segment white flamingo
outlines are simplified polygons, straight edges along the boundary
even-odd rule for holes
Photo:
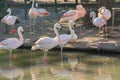
[[[71,20],[75,21],[82,17],[84,17],[86,15],[86,11],[83,7],[82,5],[77,5],[76,8],[76,10],[70,10],[63,14],[63,15],[60,19],[59,21],[60,23],[68,21],[67,22],[69,22],[69,20]]]
[[[75,24],[75,22],[71,20],[69,22],[70,26],[69,24],[69,29],[71,34],[70,35],[66,34],[62,34],[58,36],[60,37],[55,37],[54,39],[58,41],[59,41],[59,45],[61,48],[61,61],[63,57],[62,50],[63,52],[63,47],[73,38],[74,34],[74,30],[72,28]]]
[[[99,28],[99,33],[100,31],[100,30],[103,26],[107,24],[105,20],[106,19],[104,19],[100,17],[96,17],[96,13],[93,11],[90,12],[90,17],[92,17],[92,21],[93,25]]]
[[[24,28],[20,26],[20,28],[19,26],[17,31],[18,33],[19,39],[15,38],[9,38],[0,42],[0,49],[2,49],[9,50],[10,54],[10,58],[11,57],[12,51],[13,50],[19,47],[23,44],[24,41],[22,33],[24,30],[22,29]]]
[[[8,25],[12,25],[12,26],[18,21],[18,17],[11,15],[11,9],[9,7],[7,10],[8,14],[1,19],[2,22]]]
[[[44,51],[44,58],[46,61],[47,57],[47,54],[48,50],[49,50],[57,46],[59,43],[56,39],[55,41],[54,38],[48,37],[43,37],[39,39],[34,43],[36,44],[32,46],[31,50],[33,50],[40,49]],[[59,34],[57,30],[58,29],[62,28],[61,27],[59,23],[55,23],[54,25],[54,29],[57,39],[59,36]]]
[[[47,10],[40,8],[39,9],[34,7],[34,0],[30,0],[32,1],[32,6],[29,10],[30,23],[30,26],[33,25],[35,25],[35,18],[37,18],[37,16],[44,17],[44,16],[48,16],[50,14]],[[31,24],[33,22],[31,21],[33,18],[33,21],[34,19],[33,24]],[[37,5],[36,7],[38,7]],[[34,30],[34,28],[32,29]],[[33,31],[33,32],[34,32],[35,31]]]
[[[9,7],[7,10],[8,14],[1,19],[1,22],[5,23],[7,25],[12,26],[17,23],[19,22],[18,17],[16,16],[11,15],[11,9]]]

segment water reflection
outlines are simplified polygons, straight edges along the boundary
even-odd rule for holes
[[[107,57],[103,59],[103,63],[100,65],[99,66],[97,70],[97,74],[95,74],[95,80],[112,80],[112,73],[111,75],[112,72],[109,68],[109,57],[108,59]]]
[[[18,50],[19,53],[21,53],[17,59],[15,60],[9,60],[8,62],[7,55],[5,55],[1,54],[0,59],[0,80],[119,80],[120,76],[119,71],[120,73],[120,59],[118,54],[118,56],[108,55],[101,55],[91,54],[84,52],[67,52],[69,51],[64,52],[64,56],[62,60],[60,60],[60,56],[57,54],[55,54],[59,52],[57,51],[50,51],[49,57],[49,61],[48,63],[44,63],[42,53],[42,51],[35,51],[35,53],[31,52],[28,50],[24,51]],[[28,53],[30,54],[25,54]],[[61,64],[62,62],[62,66]]]
[[[18,78],[18,80],[23,80],[24,76],[24,72],[22,68],[17,68],[19,67],[14,66],[14,62],[13,64],[10,58],[9,60],[9,66],[4,68],[5,67],[1,67],[0,70],[0,75],[5,78],[12,80],[15,78]]]
[[[84,71],[79,70],[84,67],[86,67],[84,64],[83,66],[81,62],[80,65],[77,57],[75,54],[71,54],[67,53],[68,54],[65,54],[68,60],[67,61],[69,62],[66,62],[70,65],[67,69],[65,65],[64,66],[64,61],[62,60],[63,65],[60,66],[56,68],[54,67],[55,68],[51,68],[51,72],[54,76],[55,78],[56,76],[56,80],[64,80],[62,79],[69,80],[87,80],[85,79],[85,75]],[[82,67],[79,66],[82,65]]]
[[[51,78],[49,75],[50,75],[48,72],[48,64],[47,63],[43,61],[42,57],[36,58],[32,56],[35,56],[31,54],[31,61],[30,72],[32,80],[47,80]]]

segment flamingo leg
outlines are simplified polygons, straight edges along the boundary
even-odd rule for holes
[[[35,17],[33,20],[33,34],[35,31]]]
[[[108,34],[107,28],[107,24],[104,26],[106,27],[105,32],[106,30],[106,36],[105,37],[107,41],[107,32]]]
[[[63,61],[63,52],[62,54],[63,50],[63,45],[61,48],[61,66],[63,66],[62,59]]]
[[[9,67],[13,66],[12,65],[12,60],[10,59]]]
[[[44,51],[44,61],[46,64],[48,60],[47,59],[47,51]]]
[[[32,20],[30,17],[30,35],[32,32],[32,22],[31,24]]]
[[[35,17],[34,19],[30,19],[30,30],[31,38],[33,38],[33,35],[35,31]]]
[[[10,53],[9,58],[12,58],[12,50],[9,50]]]

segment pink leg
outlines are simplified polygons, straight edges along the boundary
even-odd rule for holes
[[[46,65],[48,62],[47,55],[47,51],[44,51],[44,61]]]

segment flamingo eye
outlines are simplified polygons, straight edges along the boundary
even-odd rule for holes
[[[59,29],[59,27],[56,27],[56,29]]]

